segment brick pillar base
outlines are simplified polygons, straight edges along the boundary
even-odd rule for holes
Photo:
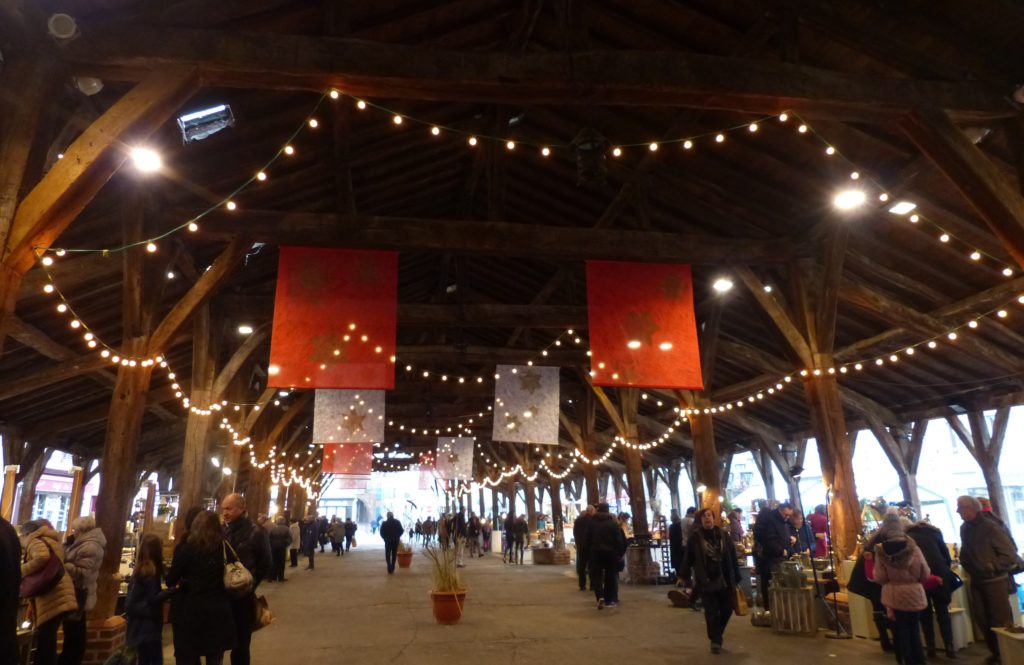
[[[632,547],[627,550],[627,564],[626,568],[627,576],[627,582],[635,584],[656,584],[661,573],[659,564],[653,560],[649,549],[645,548],[634,548]]]
[[[118,615],[104,619],[89,619],[87,624],[86,639],[86,650],[82,665],[102,665],[114,653],[125,645],[126,635],[126,620]]]

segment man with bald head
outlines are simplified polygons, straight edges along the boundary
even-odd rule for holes
[[[236,630],[236,646],[231,653],[231,665],[249,665],[251,660],[250,646],[254,615],[255,590],[261,581],[269,577],[272,566],[272,560],[268,535],[264,529],[249,519],[246,513],[246,502],[242,495],[234,493],[226,496],[221,503],[221,511],[225,524],[225,536],[241,562],[251,574],[253,578],[253,587],[247,595],[231,600]]]

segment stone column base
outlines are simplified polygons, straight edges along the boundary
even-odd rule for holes
[[[103,619],[89,619],[87,623],[86,640],[86,649],[82,665],[101,665],[115,652],[124,647],[126,639],[126,620],[120,616],[114,616]]]

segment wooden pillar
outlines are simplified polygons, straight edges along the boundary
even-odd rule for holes
[[[153,365],[133,367],[119,366],[107,425],[106,436],[100,467],[102,481],[97,499],[97,526],[102,529],[111,546],[106,547],[98,581],[98,599],[94,616],[104,618],[113,616],[117,598],[122,542],[134,492],[137,486],[137,458],[142,419],[143,418]],[[133,338],[126,341],[124,353],[131,357],[145,357],[146,343],[145,338]]]
[[[591,391],[587,390],[580,397],[577,402],[577,419],[581,437],[581,452],[586,455],[588,459],[593,459],[598,456],[595,450],[594,442],[595,438],[594,425],[596,417],[596,401]],[[602,492],[599,487],[598,476],[599,478],[598,466],[582,462],[581,466],[586,488],[586,499],[588,504],[596,505],[606,499],[606,491]]]
[[[597,501],[595,503],[607,502],[609,487],[611,479],[611,474],[607,472],[599,474],[598,481],[599,488]]]
[[[565,545],[564,538],[563,519],[561,495],[561,480],[551,475],[550,480],[550,489],[552,508],[552,525],[554,533],[554,547],[557,549],[564,549]]]
[[[18,500],[17,523],[21,524],[31,519],[35,501],[36,489],[39,480],[44,472],[46,463],[49,457],[50,450],[46,450],[36,458],[24,473],[22,480],[22,488]]]
[[[712,415],[701,412],[703,405],[698,401],[688,417],[694,446],[694,467],[697,486],[704,485],[704,491],[699,493],[699,508],[709,508],[717,518],[721,511],[720,497],[724,495],[721,476],[721,462],[715,443]]]
[[[837,383],[833,376],[824,374],[805,381],[805,392],[811,409],[812,423],[816,436],[825,484],[830,491],[831,529],[833,548],[840,559],[853,553],[861,527],[860,510],[852,463],[852,446],[846,430],[846,424]],[[830,355],[821,367],[833,367]]]
[[[275,518],[278,516],[283,516],[285,513],[285,499],[288,488],[283,484],[276,484],[277,490],[274,500],[274,514]]]
[[[498,492],[495,488],[491,488],[491,520],[498,520],[500,512],[499,507],[499,499]]]
[[[537,530],[537,512],[536,491],[535,482],[524,478],[524,498],[526,506],[527,521],[530,532]]]
[[[482,521],[486,513],[485,512],[484,489],[481,485],[478,490],[478,507],[479,509],[478,516]]]
[[[681,465],[678,461],[672,463],[667,470],[668,483],[670,494],[671,509],[674,510],[681,516],[683,515],[679,485],[681,474]]]
[[[766,497],[769,501],[774,501],[777,499],[772,459],[769,454],[763,449],[755,449],[751,451],[757,468],[762,478],[765,487]],[[794,508],[798,507],[794,503]]]
[[[921,507],[916,478],[927,420],[922,420],[911,426],[886,428],[880,419],[868,413],[866,416],[870,429],[897,472],[904,500],[912,506],[916,515],[922,516]]]
[[[514,515],[518,515],[516,503],[517,488],[515,480],[509,480],[507,493],[508,499],[508,514]]]
[[[71,524],[81,513],[83,499],[84,481],[84,467],[75,465],[72,469],[72,487],[68,512],[68,523],[66,532],[71,533]]]
[[[208,440],[213,419],[220,418],[220,412],[205,413],[211,408],[212,390],[216,374],[216,358],[222,333],[221,326],[211,324],[210,304],[206,304],[197,309],[193,321],[193,344],[191,390],[190,402],[193,407],[188,414],[182,459],[181,482],[179,489],[179,511],[183,514],[191,508],[202,504],[204,479],[208,469],[207,462]]]
[[[13,512],[15,495],[19,466],[11,464],[4,467],[4,479],[2,496],[0,494],[0,516],[9,521],[13,521]]]
[[[948,422],[980,467],[986,482],[993,512],[1006,522],[1008,522],[1001,475],[998,468],[1009,417],[1009,407],[1000,407],[997,411],[990,431],[986,416],[980,411],[973,411],[967,414],[970,430],[965,429],[959,417],[949,412],[946,417]]]

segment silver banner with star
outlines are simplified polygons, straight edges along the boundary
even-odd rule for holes
[[[494,414],[492,439],[502,441],[558,445],[560,388],[559,367],[551,367],[498,365],[496,373]]]
[[[434,472],[437,478],[444,480],[472,480],[474,445],[474,439],[470,437],[438,437],[437,452]]]
[[[372,443],[384,441],[385,390],[342,390],[318,389],[315,393],[313,442],[318,444],[335,443]]]

